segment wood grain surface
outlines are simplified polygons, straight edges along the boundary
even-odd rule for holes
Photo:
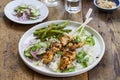
[[[35,25],[40,24],[38,23],[30,25],[23,25],[15,23],[14,23],[6,18],[3,12],[5,5],[11,1],[12,0],[0,0],[0,80],[120,80],[120,9],[116,10],[115,12],[109,13],[105,13],[98,10],[93,4],[93,0],[82,0],[82,11],[76,14],[70,14],[65,11],[64,7],[64,3],[56,7],[49,8],[49,15],[43,22],[39,22],[42,23],[47,21],[56,20],[71,20],[81,22],[83,22],[86,13],[90,7],[94,9],[93,10],[92,17],[95,19],[88,24],[95,29],[101,34],[104,39],[106,46],[105,55],[97,66],[88,72],[76,76],[64,78],[55,78],[42,75],[35,72],[26,66],[21,59],[18,52],[18,44],[19,40],[24,33],[26,31]]]

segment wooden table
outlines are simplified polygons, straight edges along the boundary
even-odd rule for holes
[[[15,23],[7,19],[4,15],[3,10],[6,4],[12,0],[0,0],[0,80],[120,80],[120,9],[112,13],[105,13],[98,11],[98,10],[93,4],[93,0],[82,0],[82,9],[80,13],[76,14],[71,14],[67,13],[64,9],[64,5],[62,4],[57,7],[51,8],[49,8],[50,14],[49,12],[49,16],[42,22],[44,22],[52,20],[57,20],[64,19],[71,20],[75,21],[82,22],[84,21],[84,17],[87,11],[90,7],[94,9],[93,10],[92,17],[95,19],[88,24],[95,29],[101,34],[104,39],[106,46],[105,55],[97,66],[88,72],[73,77],[63,78],[55,78],[42,75],[37,73],[30,69],[24,64],[19,55],[18,50],[18,44],[19,40],[24,33],[26,31],[36,24],[30,25],[23,25]]]

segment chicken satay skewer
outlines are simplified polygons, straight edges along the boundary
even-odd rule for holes
[[[74,48],[74,45],[76,49],[77,48],[83,45],[83,43],[79,43],[77,46],[76,44],[71,46],[71,45],[68,47],[73,49],[72,51],[68,52],[64,52],[66,53],[61,57],[60,64],[60,68],[61,70],[65,70],[69,65],[71,65],[75,58],[76,54],[75,50],[73,48]],[[61,42],[68,42],[63,45],[67,45],[65,44],[69,43],[70,40],[69,39],[65,39],[68,41],[63,41],[66,35],[68,38],[70,35],[75,36],[73,35],[77,32],[75,31],[78,31],[80,28],[81,30],[79,33],[80,36],[81,34],[84,29],[85,25],[91,21],[92,19],[93,18],[89,18],[91,13],[92,13],[92,9],[89,9],[88,13],[86,15],[86,19],[84,23],[79,27],[77,27],[79,28],[74,31],[76,32],[71,33],[73,34],[65,34],[65,36],[61,38]]]
[[[48,50],[46,54],[44,54],[43,58],[43,62],[46,64],[50,63],[52,60],[54,56],[53,53],[57,51],[52,51],[54,50],[50,51],[52,50]],[[62,37],[61,37],[60,41],[61,39],[62,46],[64,46],[73,39],[72,38],[70,35],[70,34],[65,33],[66,36]],[[77,27],[79,28],[75,30],[77,31],[78,30],[82,27],[83,27],[82,29],[84,29],[84,27],[82,26],[84,26],[92,20],[92,18],[89,18],[90,15],[92,11],[92,9],[89,9],[88,13],[86,15],[86,19],[84,23],[79,27]],[[73,34],[74,34],[74,33],[73,32]],[[80,32],[80,34],[81,34],[81,33]],[[67,40],[64,40],[65,39]]]
[[[79,27],[74,31],[68,34],[69,33],[64,33],[62,37],[61,36],[60,40],[63,46],[64,46],[69,42],[72,40],[73,40],[73,38],[76,34],[76,32],[80,29],[81,29],[79,33],[78,34],[78,35],[82,35],[81,34],[84,29],[85,25],[89,23],[93,18],[91,17],[90,16],[92,12],[92,9],[90,8],[87,13],[85,17],[86,17],[86,19],[84,23],[80,25],[82,26]]]
[[[64,47],[67,43],[68,42],[70,42],[76,34],[75,33],[80,29],[82,30],[77,34],[80,35],[81,35],[82,31],[83,31],[86,24],[90,22],[93,18],[88,18],[81,26],[72,33],[67,34],[69,33],[64,33],[64,37],[62,37],[60,38],[61,42],[66,42],[65,44],[63,43],[62,43]],[[65,36],[66,36],[67,37],[65,37]],[[66,41],[65,39],[66,38]],[[65,41],[63,41],[63,40],[64,40]]]

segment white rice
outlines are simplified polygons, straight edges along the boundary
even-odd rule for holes
[[[48,65],[49,69],[51,69],[53,71],[57,71],[57,70],[59,66],[57,65],[61,62],[60,61],[61,56],[59,54],[55,54],[54,58],[52,62],[50,62],[49,67]]]

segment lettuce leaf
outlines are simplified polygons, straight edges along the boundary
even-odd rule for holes
[[[83,67],[87,67],[88,65],[87,64],[89,60],[89,58],[85,56],[87,56],[87,53],[83,50],[81,50],[77,55],[77,62],[81,64],[82,64]]]
[[[90,45],[90,46],[94,46],[95,44],[95,39],[94,41],[93,35],[90,35],[89,37],[88,35],[84,41],[84,43]]]

